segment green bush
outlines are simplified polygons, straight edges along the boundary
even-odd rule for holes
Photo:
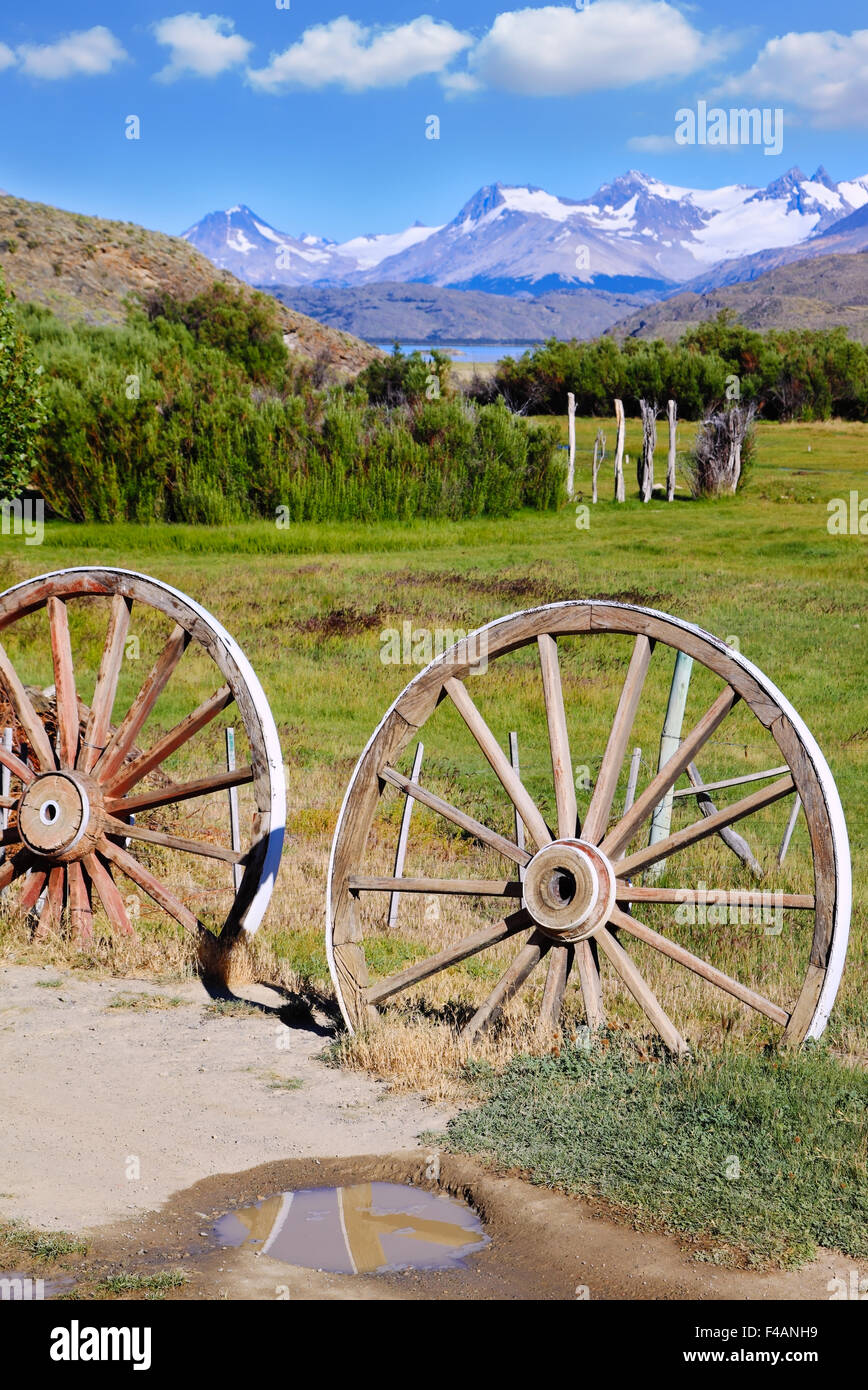
[[[0,278],[0,494],[7,499],[15,498],[29,482],[36,458],[36,442],[45,414],[40,385],[41,369],[38,365],[29,341],[18,321],[11,299],[7,296],[2,278]]]

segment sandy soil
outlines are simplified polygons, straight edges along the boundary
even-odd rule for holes
[[[212,1222],[226,1211],[291,1188],[383,1180],[424,1184],[431,1153],[416,1142],[421,1131],[442,1127],[449,1113],[412,1098],[393,1096],[374,1080],[337,1071],[319,1060],[331,1030],[325,1017],[287,1018],[286,1000],[267,987],[247,986],[243,993],[261,1006],[250,1016],[208,1016],[209,995],[198,981],[163,986],[144,981],[82,980],[43,968],[5,966],[0,974],[0,1217],[90,1234],[90,1252],[73,1277],[84,1285],[119,1271],[145,1274],[182,1267],[191,1277],[172,1297],[248,1299],[609,1299],[826,1300],[831,1277],[848,1277],[852,1261],[826,1250],[800,1271],[761,1273],[730,1270],[701,1262],[670,1236],[633,1230],[594,1205],[492,1173],[474,1160],[439,1154],[439,1187],[475,1205],[493,1238],[491,1245],[456,1272],[346,1277],[290,1267],[248,1248],[220,1249],[211,1235]],[[161,1011],[109,1007],[114,998],[155,994],[185,1002]],[[301,1082],[297,1089],[272,1089],[277,1078]]]

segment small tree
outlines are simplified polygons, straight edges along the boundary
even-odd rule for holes
[[[27,484],[36,461],[36,439],[45,418],[45,410],[40,391],[41,368],[37,364],[29,340],[16,321],[12,299],[7,295],[3,281],[0,276],[0,493],[5,498],[14,498]]]
[[[752,459],[754,447],[754,420],[756,408],[753,403],[746,405],[733,405],[725,409],[715,411],[703,421],[698,430],[693,448],[685,461],[683,469],[693,496],[717,496],[734,493],[743,481],[747,465]]]

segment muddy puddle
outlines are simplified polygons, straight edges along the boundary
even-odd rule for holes
[[[484,1249],[491,1241],[474,1209],[454,1197],[404,1184],[375,1181],[335,1187],[317,1187],[279,1193],[263,1201],[227,1213],[214,1225],[213,1234],[223,1246],[253,1246],[257,1252],[290,1265],[335,1274],[399,1273],[408,1270],[445,1270],[465,1267],[465,1258]]]

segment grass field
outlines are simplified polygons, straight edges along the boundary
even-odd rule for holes
[[[504,614],[558,598],[601,596],[648,604],[697,623],[739,648],[776,683],[811,727],[836,777],[847,818],[854,864],[855,908],[847,970],[826,1037],[833,1053],[850,1065],[863,1108],[854,1182],[864,1191],[868,954],[864,892],[868,775],[868,684],[865,673],[868,572],[865,537],[829,534],[827,502],[865,489],[868,427],[832,424],[760,426],[756,467],[740,496],[714,503],[689,501],[612,504],[608,467],[587,529],[577,528],[574,509],[500,520],[396,526],[305,525],[284,530],[265,524],[219,529],[49,524],[40,548],[6,535],[0,539],[3,584],[63,566],[99,563],[133,569],[165,579],[211,610],[243,646],[263,683],[279,728],[288,778],[288,833],[282,875],[250,968],[326,998],[329,988],[322,940],[326,859],[343,790],[367,737],[417,667],[383,663],[381,633],[410,621],[414,628],[469,629]],[[381,1029],[337,1049],[345,1064],[372,1067],[401,1085],[419,1085],[433,1094],[462,1093],[464,1056],[448,1026],[488,993],[509,953],[472,959],[392,1012]],[[190,969],[193,953],[173,929],[145,914],[138,948],[105,939],[85,954],[64,943],[28,944],[21,924],[6,920],[0,945],[7,957],[164,975]],[[725,1045],[749,1055],[770,1033],[746,1031],[742,1006],[719,1003],[704,986],[672,982],[639,952],[637,958],[701,1055]],[[479,702],[499,738],[518,729],[528,787],[546,810],[551,797],[539,727],[538,672],[519,659],[511,676]],[[621,679],[608,657],[578,655],[565,664],[565,687],[582,711],[571,728],[573,762],[593,768],[602,753]],[[797,988],[806,957],[787,931],[774,940],[753,929],[722,944],[718,964],[759,987]],[[512,819],[479,768],[474,749],[447,721],[431,751],[430,782],[471,787],[473,812],[508,832]],[[400,931],[373,938],[374,966],[385,973],[453,938],[448,924],[419,902],[403,905]],[[469,873],[500,874],[486,855],[445,835],[426,812],[416,812],[417,854],[406,870],[423,872],[438,853]],[[773,764],[744,717],[701,767],[706,780]],[[653,768],[671,665],[661,664],[650,681],[634,741],[642,746],[645,779]],[[541,981],[512,1005],[505,1032],[482,1049],[498,1069],[518,1041],[535,1050],[532,1023]],[[762,859],[774,855],[789,801],[758,817],[751,841]],[[806,892],[807,845],[802,821],[780,886]],[[183,680],[157,707],[152,728],[169,727],[192,706]],[[631,1000],[607,991],[607,1005],[614,1027],[644,1032]],[[598,421],[579,421],[579,486],[590,501],[588,458]],[[691,864],[710,884],[726,853],[715,840]],[[395,840],[398,799],[386,803],[377,850],[385,859]],[[487,1149],[506,1162],[523,1162],[484,1125]],[[692,689],[688,723],[709,703],[700,672]],[[582,1018],[579,992],[571,985],[564,1010],[568,1028]],[[560,1170],[536,1155],[534,1171],[539,1181],[561,1182]],[[142,675],[125,668],[120,695],[131,698]],[[94,678],[100,634],[83,634]],[[627,450],[635,459],[640,437],[637,422],[628,422]],[[824,1126],[817,1125],[811,1151],[822,1162]],[[29,677],[50,684],[50,663]],[[815,1084],[830,1094],[821,1068]],[[766,1098],[769,1077],[755,1077]],[[682,449],[693,428],[682,425]]]

